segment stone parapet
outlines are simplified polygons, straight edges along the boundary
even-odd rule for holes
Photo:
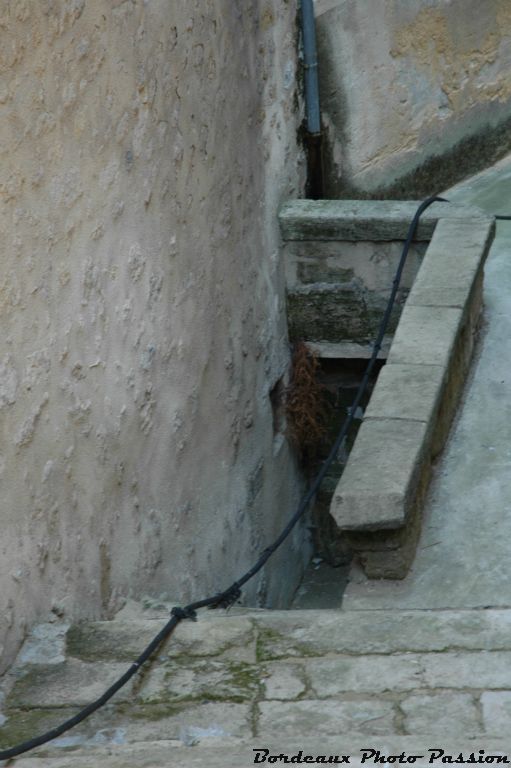
[[[482,305],[482,287],[484,263],[494,236],[495,224],[490,218],[467,211],[467,215],[440,219],[402,313],[388,357],[388,361],[377,382],[351,455],[333,497],[331,513],[341,529],[349,532],[350,545],[357,551],[367,576],[377,578],[403,578],[409,570],[419,535],[422,509],[431,473],[431,461],[442,450],[465,380],[474,346],[474,340]]]

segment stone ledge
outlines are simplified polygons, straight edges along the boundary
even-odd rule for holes
[[[485,260],[495,234],[495,221],[478,219],[469,223],[465,220],[455,219],[440,219],[408,297],[408,304],[414,306],[422,306],[464,308],[475,283],[482,274]],[[457,255],[462,253],[462,259]]]
[[[419,201],[371,200],[298,200],[285,203],[279,213],[280,230],[284,241],[302,240],[317,241],[339,240],[354,241],[389,241],[405,239],[411,222],[419,205]],[[446,203],[435,203],[426,210],[421,218],[415,240],[430,241],[439,220],[462,219],[464,223],[475,220],[491,222],[492,218],[487,215],[479,208]]]
[[[373,344],[359,344],[355,342],[307,342],[307,346],[320,358],[337,360],[342,359],[368,359],[373,355]],[[378,359],[386,359],[391,345],[391,336],[385,336],[380,350],[378,354]]]
[[[389,354],[388,363],[380,375],[347,465],[333,497],[331,513],[340,529],[349,532],[350,540],[368,576],[374,578],[404,578],[412,561],[419,536],[422,509],[431,473],[431,462],[443,447],[465,379],[474,345],[474,337],[482,304],[483,267],[495,232],[495,220],[469,216],[461,223],[459,218],[442,219],[438,225],[400,319]]]
[[[422,454],[427,428],[424,422],[393,419],[374,419],[363,423],[359,431],[348,462],[334,495],[331,512],[341,530],[367,530],[392,529],[403,526],[414,497],[418,479],[417,475],[424,458]]]

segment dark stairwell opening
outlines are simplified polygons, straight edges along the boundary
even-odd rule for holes
[[[307,481],[312,479],[325,459],[351,407],[367,366],[367,359],[320,358],[304,343],[295,345],[294,366],[295,374],[285,392],[288,435],[295,444]],[[340,608],[353,554],[346,539],[329,513],[331,499],[355,440],[369,398],[384,360],[378,360],[362,402],[356,412],[350,429],[311,506],[309,526],[313,549],[312,558],[291,604],[291,608]],[[296,359],[302,359],[301,380],[296,381]],[[309,358],[308,367],[302,363],[307,354]]]

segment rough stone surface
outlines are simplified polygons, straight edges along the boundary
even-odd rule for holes
[[[115,625],[107,622],[91,622],[79,624],[70,628],[66,641],[68,653],[85,661],[102,660],[119,660],[132,661],[150,641],[166,618],[163,614],[160,620],[134,619],[116,620]],[[196,622],[186,622],[180,626],[180,632],[162,648],[161,655],[172,657],[185,654],[191,657],[219,656],[228,649],[243,649],[246,654],[254,653],[255,639],[253,625],[249,619],[242,616],[231,617],[227,628],[223,611],[199,614]]]
[[[267,666],[269,676],[264,680],[265,692],[265,697],[269,700],[291,700],[296,699],[306,692],[307,688],[303,667],[293,664],[275,664]]]
[[[465,377],[465,393],[449,440],[435,472],[425,512],[423,532],[412,571],[404,582],[370,585],[358,570],[353,569],[344,600],[344,606],[383,609],[509,606],[511,590],[511,564],[508,557],[507,543],[511,536],[509,505],[511,486],[509,472],[511,429],[507,414],[509,394],[509,360],[511,356],[510,302],[511,276],[509,257],[511,224],[498,221],[496,236],[485,266],[483,324],[470,376]],[[510,158],[498,166],[446,193],[451,199],[478,205],[495,214],[509,214],[510,186]]]
[[[448,184],[444,170],[458,178],[481,169],[472,167],[478,162],[492,162],[503,147],[509,147],[509,119],[511,115],[511,90],[507,74],[511,65],[511,51],[507,42],[511,31],[511,17],[507,0],[456,0],[446,3],[441,0],[399,2],[374,4],[371,0],[341,0],[317,3],[317,16],[321,102],[328,143],[328,197],[337,197],[347,190],[369,193],[379,188],[388,188],[405,175],[413,193],[413,173],[429,160],[437,160],[426,183],[418,192],[419,196],[439,190],[438,178]],[[469,152],[468,147],[451,162],[442,159],[464,140],[479,133],[482,140]],[[501,136],[496,129],[502,125],[506,129]],[[492,128],[498,135],[491,141]]]
[[[336,343],[350,341],[358,344],[367,343],[376,337],[388,300],[388,292],[369,292],[357,278],[349,282],[336,284],[324,283],[306,285],[287,292],[287,311],[290,339]],[[402,307],[406,298],[406,293],[400,291],[389,321],[388,331],[391,335],[396,329]]]
[[[19,709],[49,706],[63,708],[63,707],[84,706],[100,696],[106,688],[127,671],[127,665],[119,662],[103,663],[87,663],[74,659],[70,659],[61,664],[48,666],[40,665],[29,671],[15,684],[10,696],[10,706]],[[127,701],[133,699],[133,684],[128,684],[119,694],[120,701]]]
[[[327,736],[333,732],[344,733],[390,734],[395,733],[393,726],[394,710],[391,702],[365,699],[358,701],[331,701],[305,700],[297,702],[265,702],[260,705],[259,733],[262,738],[267,739],[285,738],[299,733],[312,732],[320,736]]]
[[[363,533],[356,534],[349,540],[368,578],[401,579],[405,577],[413,560],[421,526],[422,511],[431,472],[430,463],[442,449],[462,390],[474,345],[474,337],[480,312],[484,263],[495,231],[495,223],[477,219],[466,222],[466,231],[460,232],[457,219],[439,221],[416,281],[401,317],[389,355],[389,362],[376,385],[363,429],[359,433],[346,468],[334,493],[331,509],[332,515],[341,529],[362,531],[402,527],[399,544],[393,543],[397,536],[370,534],[365,542]],[[417,423],[425,428],[412,433],[408,425],[407,441],[396,437],[394,423],[403,425]],[[401,521],[386,525],[381,510],[385,507],[391,519],[397,503],[401,508]],[[401,486],[400,500],[388,479],[389,473]],[[453,251],[456,255],[457,270],[453,267],[449,255]],[[373,494],[366,493],[369,486]]]
[[[370,747],[392,755],[396,749],[427,755],[431,747],[466,749],[476,737],[478,748],[504,748],[507,731],[511,685],[511,610],[409,611],[352,611],[340,610],[248,611],[236,608],[234,614],[226,613],[197,622],[195,633],[197,646],[205,655],[190,655],[184,641],[176,655],[160,654],[135,677],[130,688],[77,728],[37,752],[54,760],[54,766],[72,756],[78,766],[82,758],[111,767],[142,754],[140,765],[166,766],[158,747],[164,743],[181,766],[188,758],[182,747],[213,765],[224,756],[226,765],[245,765],[247,749],[269,748],[295,755],[300,749],[353,755],[352,765],[360,765],[361,750]],[[47,666],[27,661],[23,648],[11,673],[15,686],[5,690],[4,723],[0,725],[0,749],[49,728],[76,713],[78,704],[98,695],[102,682],[106,687],[117,668],[126,668],[119,661],[98,662],[96,668],[72,655],[81,652],[75,640],[67,646],[65,661]],[[95,650],[101,659],[112,654],[112,636],[124,633],[126,614],[119,619],[94,626]],[[240,620],[251,625],[258,654],[249,662],[240,662],[236,655],[240,642]],[[212,656],[207,634],[214,624],[222,624],[222,653]],[[156,630],[160,621],[145,618],[143,609],[129,611],[137,621],[137,634],[145,622],[147,632]],[[181,623],[172,638],[177,644],[189,625]],[[31,757],[26,765],[44,765],[43,757]],[[60,634],[74,637],[63,625]],[[237,755],[238,762],[230,763],[229,753]]]
[[[408,651],[433,653],[450,650],[511,650],[511,610],[446,610],[437,612],[411,609],[395,611],[389,610],[362,610],[360,601],[355,607],[357,611],[276,611],[253,614],[255,622],[260,628],[258,640],[258,658],[263,661],[292,657],[313,657],[336,653],[363,654],[389,654]],[[379,584],[369,582],[373,590],[382,592],[390,586],[384,582]],[[352,601],[345,601],[351,609]],[[368,596],[366,604],[372,604]]]
[[[485,692],[481,697],[482,714],[485,731],[489,734],[494,734],[499,735],[503,733],[509,733],[511,725],[511,691],[507,690],[505,691]]]
[[[446,370],[453,354],[456,341],[461,331],[464,317],[462,309],[447,307],[429,307],[406,305],[401,316],[401,321],[394,337],[388,359],[389,363],[396,363],[422,365],[437,365]]]
[[[349,281],[353,278],[359,278],[369,291],[389,291],[397,268],[403,247],[403,240],[395,241],[300,240],[284,242],[282,253],[285,263],[287,288],[292,290],[295,286],[313,283],[336,283]],[[413,244],[410,249],[400,283],[401,287],[408,290],[413,284],[427,247],[425,240]]]
[[[446,371],[441,366],[389,364],[382,368],[364,415],[364,420],[377,419],[398,419],[413,420],[430,423],[434,420],[439,404]]]
[[[43,664],[47,665],[54,664],[59,664],[64,661],[66,648],[66,639],[68,635],[69,625],[60,623],[54,624],[43,624],[37,625],[32,629],[24,643],[23,649],[18,658],[21,664]]]
[[[413,201],[385,200],[332,200],[296,200],[285,203],[280,210],[279,215],[280,228],[284,241],[327,241],[331,240],[348,241],[367,241],[371,242],[404,240],[419,204]],[[414,240],[429,241],[432,236],[437,222],[440,217],[467,219],[484,216],[479,207],[437,202],[428,207],[421,217]]]
[[[228,586],[275,535],[297,500],[301,488],[296,464],[283,434],[274,435],[270,391],[288,367],[288,350],[276,213],[282,200],[299,196],[304,178],[295,136],[301,118],[296,91],[296,1],[275,5],[259,0],[247,7],[222,0],[123,0],[12,0],[0,8],[0,137],[3,264],[0,282],[0,414],[3,438],[0,453],[2,540],[0,546],[0,668],[10,661],[27,627],[52,615],[94,618],[113,614],[127,595],[175,593],[181,601]],[[308,553],[299,529],[290,544],[245,591],[247,601],[281,605],[291,596]]]
[[[425,734],[434,732],[437,738],[469,735],[476,736],[483,732],[479,719],[477,705],[474,697],[468,694],[456,693],[441,693],[437,694],[414,694],[402,701],[400,706],[404,716],[403,726],[406,733]]]
[[[349,691],[360,693],[384,693],[390,691],[412,691],[419,688],[432,689],[463,689],[467,690],[511,688],[510,652],[446,652],[440,653],[418,654],[393,654],[384,659],[381,655],[348,656],[335,658],[307,660],[304,666],[304,672],[318,698],[335,697]]]
[[[495,233],[495,222],[489,222],[482,219],[475,219],[470,221],[457,219],[440,219],[427,250],[420,269],[409,295],[409,304],[419,306],[464,308],[476,282],[481,277],[488,252]]]
[[[228,700],[239,702],[251,701],[257,693],[261,682],[258,669],[252,665],[237,661],[217,660],[198,660],[193,663],[187,663],[185,670],[182,663],[179,659],[172,663],[160,663],[157,669],[149,671],[137,695],[143,704],[159,704],[170,700],[178,702],[187,700],[204,701],[213,700],[217,701]]]
[[[360,344],[348,341],[339,343],[323,342],[308,342],[308,346],[321,358],[328,359],[354,359],[358,360],[363,359],[368,359],[372,356],[373,348],[373,344]],[[392,337],[386,336],[383,341],[381,348],[378,354],[378,359],[386,359],[391,345]]]
[[[419,482],[422,465],[426,458],[424,454],[427,427],[423,422],[392,419],[371,419],[363,423],[359,431],[348,462],[332,500],[331,513],[341,530],[354,530],[396,528],[403,525],[411,508]]]
[[[381,656],[366,656],[308,660],[305,665],[305,670],[315,696],[321,699],[341,696],[348,692],[376,694],[397,691],[411,691],[420,686],[423,669],[419,656],[410,655],[396,655],[387,657],[384,664]]]

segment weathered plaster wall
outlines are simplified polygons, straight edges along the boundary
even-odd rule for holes
[[[483,163],[509,147],[509,130],[504,136],[494,130],[511,118],[511,8],[508,0],[327,0],[316,0],[323,117],[328,130],[329,155],[327,168],[330,196],[357,191],[368,193],[387,187],[437,156],[448,156],[467,137],[482,136],[476,150]],[[474,170],[473,159],[461,151],[447,169],[453,177]],[[445,165],[444,161],[429,170],[433,187],[437,178],[445,185]]]
[[[260,0],[5,0],[0,7],[0,231],[2,237],[0,375],[0,640],[6,665],[27,625],[52,611],[76,617],[108,615],[125,595],[168,593],[182,602],[225,587],[246,568],[288,516],[301,488],[295,465],[283,434],[274,434],[269,390],[287,368],[288,356],[276,214],[281,199],[298,196],[302,184],[300,155],[297,149],[295,3]],[[305,558],[299,531],[291,544],[246,592],[247,599],[281,604],[295,585]]]

